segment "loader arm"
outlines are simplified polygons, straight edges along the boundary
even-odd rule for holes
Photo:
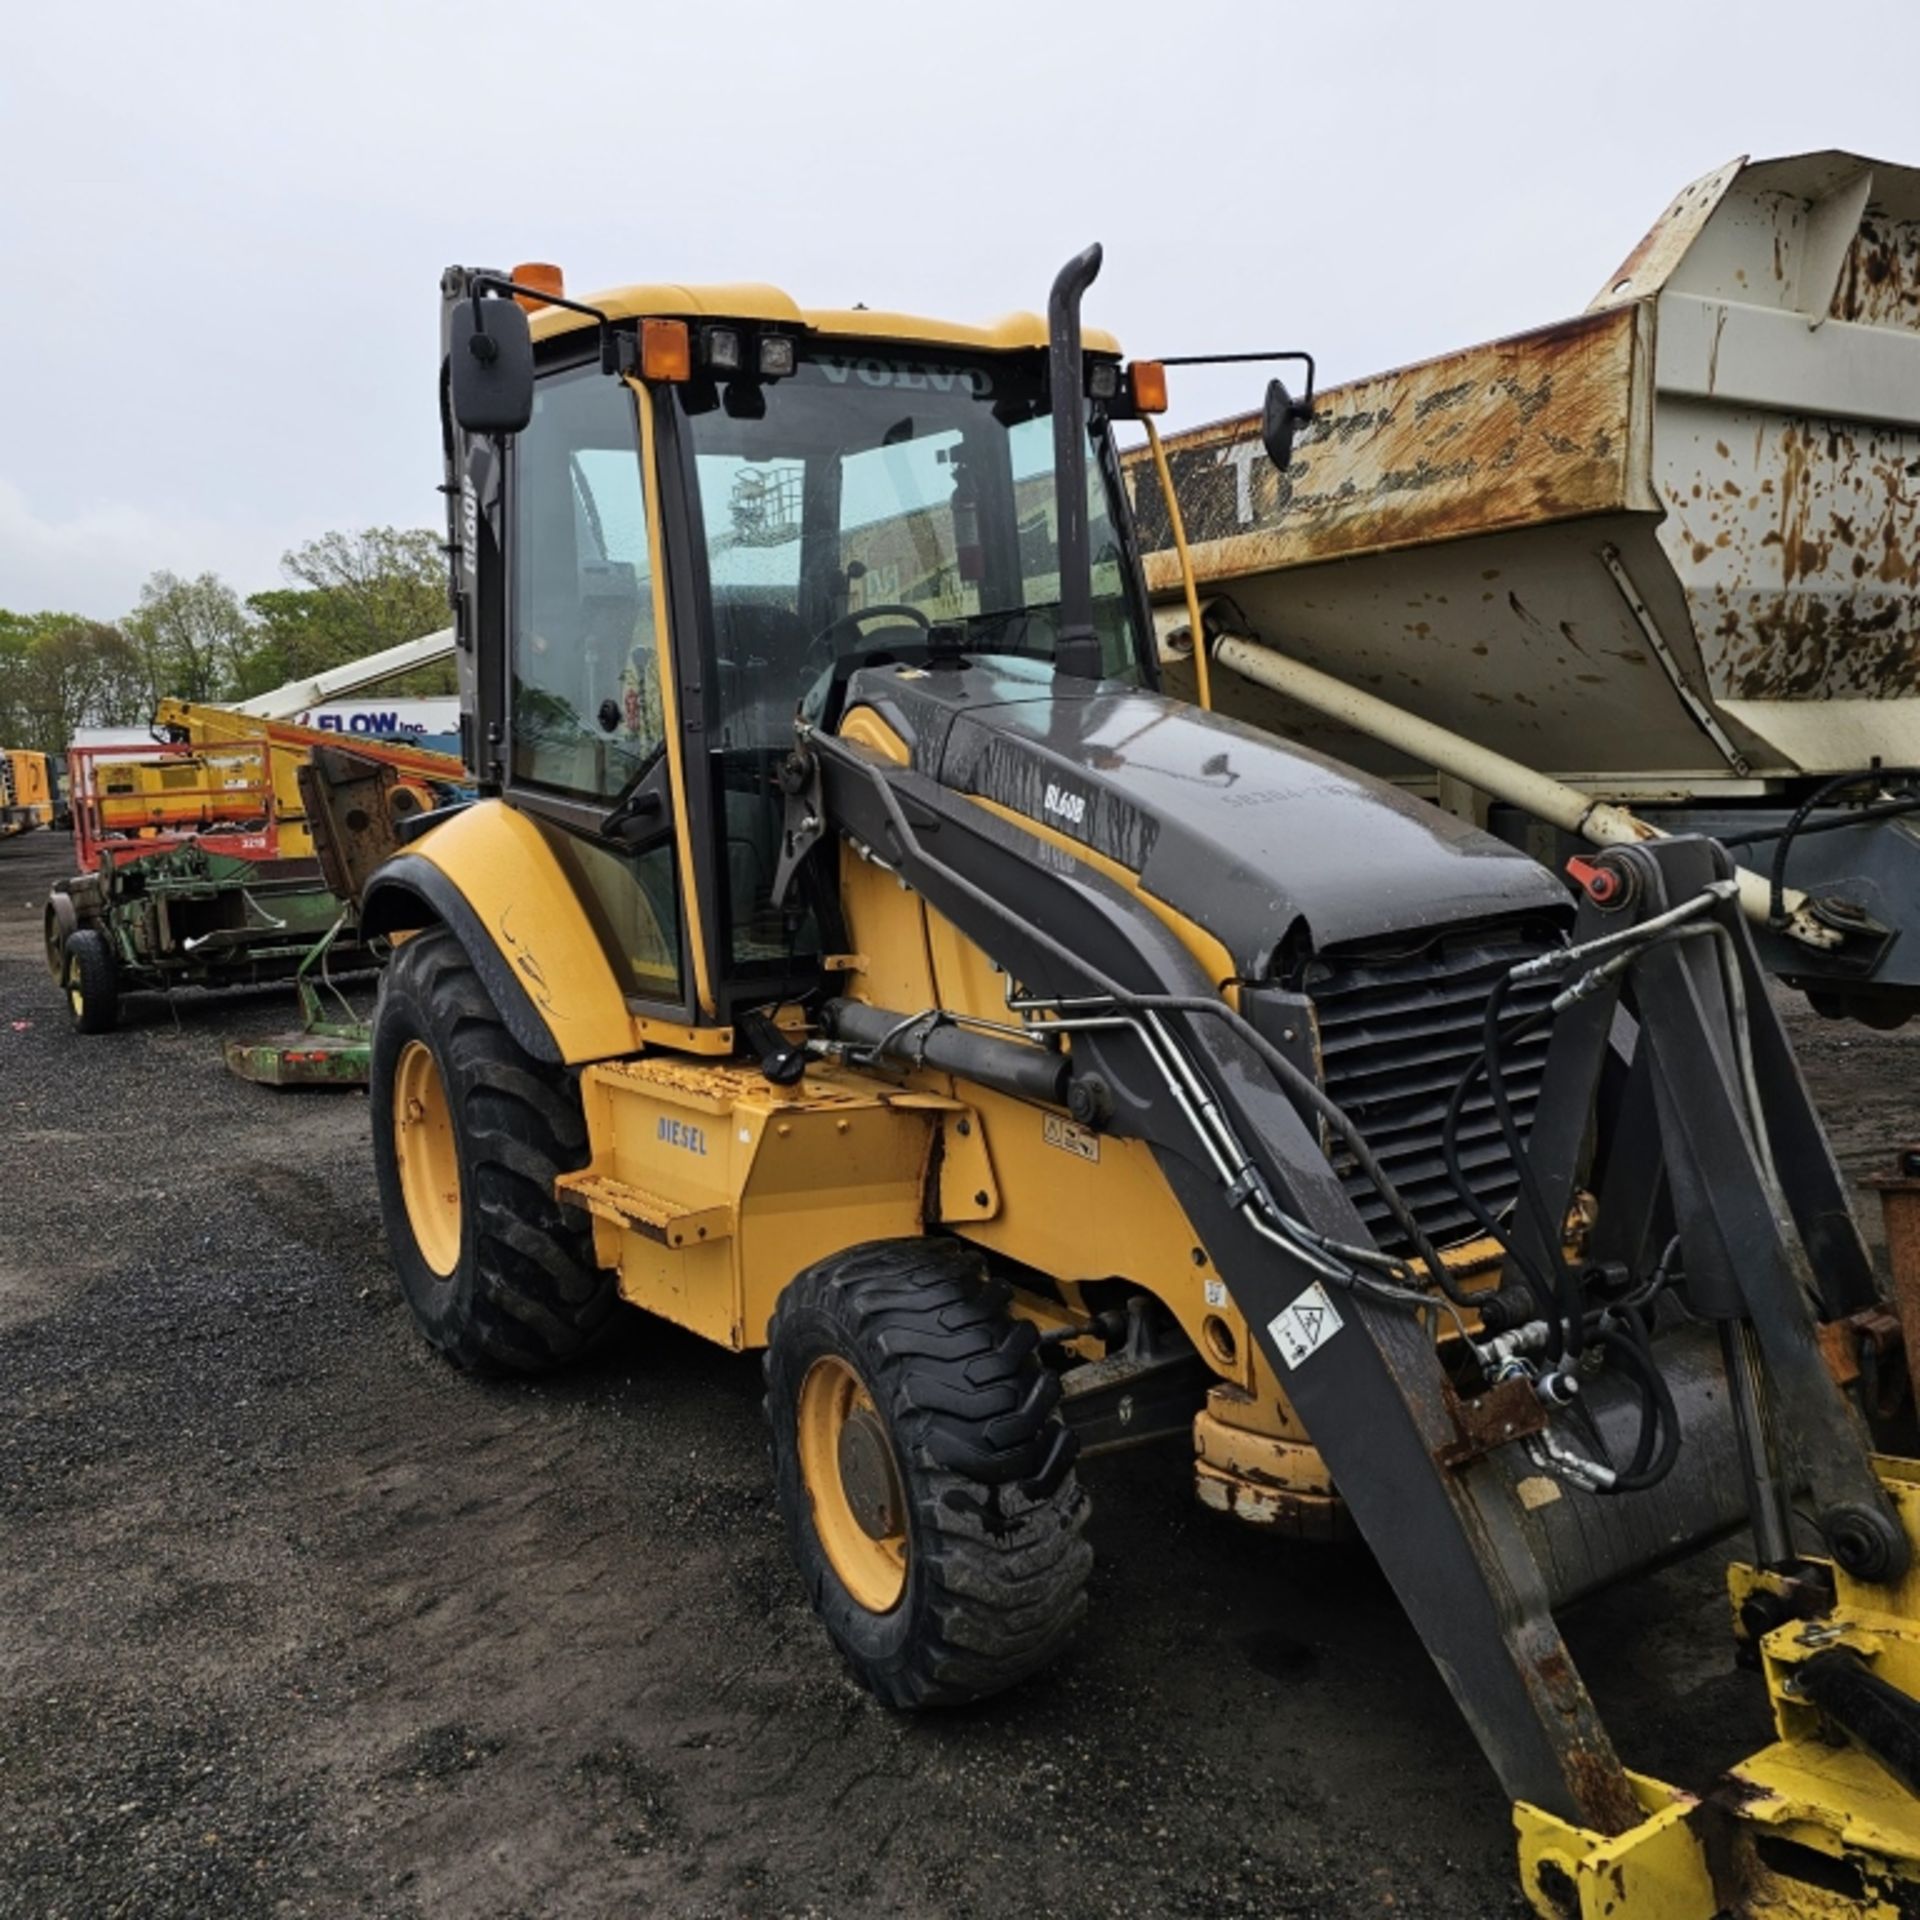
[[[1305,1417],[1383,1565],[1511,1797],[1550,1808],[1581,1824],[1615,1832],[1638,1817],[1625,1775],[1551,1617],[1547,1588],[1520,1539],[1506,1477],[1487,1459],[1449,1471],[1438,1460],[1459,1438],[1431,1335],[1407,1308],[1347,1294],[1335,1306],[1348,1328],[1294,1368],[1273,1331],[1322,1277],[1302,1259],[1263,1237],[1204,1158],[1203,1144],[1170,1101],[1157,1049],[1174,1049],[1225,1105],[1275,1197],[1322,1234],[1350,1243],[1366,1236],[1313,1134],[1283,1092],[1250,1027],[1233,1017],[1164,923],[1109,880],[925,778],[836,739],[809,740],[823,802],[815,817],[869,848],[1043,1002],[1101,1004],[1113,1020],[1074,1031],[1074,1075],[1101,1079],[1113,1094],[1112,1130],[1148,1141],[1272,1367]]]
[[[1668,1330],[1661,1358],[1689,1411],[1694,1460],[1679,1482],[1613,1499],[1542,1474],[1540,1408],[1511,1382],[1471,1398],[1456,1384],[1463,1343],[1435,1338],[1436,1302],[1334,1281],[1279,1221],[1350,1248],[1369,1239],[1270,1043],[1229,1005],[1167,924],[1125,888],[969,797],[857,741],[803,730],[789,809],[786,872],[796,876],[825,836],[843,836],[897,876],[1005,968],[1032,1047],[1068,1045],[1068,1084],[1099,1090],[1073,1110],[1101,1110],[1112,1133],[1145,1141],[1335,1480],[1532,1837],[1529,1890],[1546,1913],[1581,1886],[1576,1846],[1539,1845],[1540,1833],[1583,1836],[1590,1853],[1639,1847],[1637,1872],[1672,1848],[1712,1900],[1732,1869],[1690,1828],[1676,1840],[1679,1797],[1626,1771],[1560,1636],[1554,1606],[1730,1526],[1727,1488],[1742,1486],[1777,1567],[1796,1564],[1791,1542],[1760,1511],[1789,1485],[1813,1497],[1839,1577],[1893,1607],[1911,1554],[1905,1513],[1875,1470],[1863,1421],[1820,1360],[1819,1327],[1858,1309],[1871,1272],[1761,979],[1717,850],[1691,841],[1617,854],[1646,921],[1688,902],[1718,931],[1650,952],[1636,1006],[1636,1066],[1611,1061],[1618,986],[1604,988],[1556,1029],[1537,1156],[1563,1195],[1593,1175],[1583,1147],[1603,1080],[1624,1073],[1668,1150],[1656,1163],[1616,1155],[1601,1200],[1604,1217],[1645,1227],[1671,1179],[1699,1297],[1717,1322],[1720,1353],[1703,1327]],[[1760,1416],[1751,1426],[1710,1419],[1729,1378]],[[1589,902],[1573,944],[1629,930]],[[1734,1003],[1708,947],[1738,955]],[[1782,1176],[1768,1162],[1774,1142],[1795,1148]]]

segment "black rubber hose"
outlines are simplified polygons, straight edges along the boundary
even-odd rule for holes
[[[1286,1088],[1308,1104],[1340,1138],[1393,1217],[1434,1283],[1456,1305],[1471,1306],[1474,1297],[1453,1278],[1407,1203],[1381,1165],[1355,1122],[1321,1087],[1224,1000],[1207,1000],[1192,996],[1126,994],[1124,1003],[1144,1009],[1205,1014],[1224,1018],[1257,1053]]]
[[[1798,829],[1797,837],[1801,839],[1920,812],[1920,796],[1867,805],[1821,820],[1809,820]],[[1771,827],[1710,836],[1729,849],[1765,844],[1779,840],[1784,831],[1784,827]]]
[[[1023,925],[1024,934],[1069,969],[1093,983],[1101,996],[1126,1009],[1182,1012],[1220,1018],[1259,1056],[1289,1092],[1313,1108],[1341,1138],[1415,1250],[1436,1287],[1457,1305],[1472,1305],[1471,1296],[1453,1279],[1406,1201],[1389,1179],[1355,1124],[1315,1080],[1296,1065],[1223,998],[1138,992],[1124,987],[1083,955],[1076,953],[1031,920]],[[811,736],[814,750],[839,759],[871,781],[902,853],[909,851],[943,875],[947,883],[990,913],[1005,916],[1005,905],[967,876],[927,852],[882,772],[860,761],[839,740],[816,733]]]
[[[1645,1426],[1628,1470],[1616,1479],[1609,1493],[1641,1492],[1659,1484],[1671,1471],[1679,1453],[1681,1434],[1677,1407],[1667,1383],[1643,1338],[1616,1327],[1605,1328],[1601,1337],[1609,1353],[1618,1357],[1640,1380],[1650,1398],[1650,1412],[1660,1431],[1657,1450],[1650,1449]]]
[[[1547,1322],[1551,1330],[1550,1358],[1559,1359],[1566,1345],[1556,1306],[1557,1294],[1546,1278],[1518,1249],[1511,1235],[1471,1187],[1460,1158],[1458,1132],[1465,1101],[1476,1079],[1488,1070],[1489,1058],[1484,1052],[1474,1058],[1454,1088],[1441,1128],[1442,1155],[1454,1189],[1484,1232],[1499,1243],[1513,1263],[1533,1301],[1535,1315]],[[1545,1008],[1515,1024],[1509,1039],[1517,1039],[1550,1017]]]
[[[1658,1405],[1645,1377],[1644,1370],[1628,1361],[1626,1370],[1633,1374],[1640,1405],[1640,1422],[1632,1455],[1622,1477],[1634,1479],[1646,1472],[1653,1462],[1660,1435]],[[1612,1329],[1602,1328],[1601,1334],[1602,1345],[1609,1345]],[[1622,1337],[1630,1345],[1636,1345],[1630,1328]]]
[[[1506,1090],[1503,1054],[1510,1037],[1502,1034],[1498,1018],[1512,985],[1511,975],[1502,975],[1490,991],[1483,1019],[1488,1088],[1491,1105],[1515,1169],[1517,1180],[1545,1250],[1552,1295],[1564,1330],[1564,1346],[1570,1357],[1577,1357],[1584,1347],[1584,1303],[1576,1276],[1567,1265],[1564,1252],[1565,1219],[1555,1219],[1527,1152],[1527,1144],[1514,1120]]]
[[[1796,809],[1783,829],[1775,849],[1770,870],[1769,925],[1777,929],[1786,925],[1787,918],[1784,908],[1785,871],[1792,844],[1811,814],[1834,794],[1869,780],[1880,783],[1920,779],[1920,768],[1910,767],[1887,768],[1875,767],[1834,776],[1821,784]]]

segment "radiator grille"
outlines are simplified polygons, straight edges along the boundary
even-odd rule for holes
[[[1481,1050],[1484,1007],[1494,982],[1515,962],[1558,942],[1554,935],[1522,930],[1441,941],[1417,953],[1316,960],[1304,985],[1315,1009],[1324,1086],[1352,1118],[1430,1239],[1442,1246],[1479,1232],[1472,1215],[1450,1181],[1441,1147],[1443,1117],[1457,1080]],[[1518,1181],[1482,1076],[1464,1108],[1458,1135],[1463,1170],[1477,1198],[1499,1217],[1515,1200]],[[1505,1050],[1505,1086],[1522,1136],[1530,1131],[1547,1049],[1548,1032],[1543,1025]],[[1404,1252],[1404,1238],[1375,1189],[1337,1140],[1328,1140],[1331,1162],[1366,1225],[1383,1247]],[[1542,1006],[1556,987],[1543,980],[1516,987],[1507,1000],[1508,1019]]]

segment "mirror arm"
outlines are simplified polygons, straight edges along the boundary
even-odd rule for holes
[[[1299,348],[1279,348],[1258,353],[1156,353],[1149,355],[1164,367],[1245,367],[1257,361],[1280,361],[1284,359],[1296,359],[1308,372],[1308,389],[1300,401],[1303,408],[1313,406],[1313,355]]]
[[[1290,361],[1302,363],[1307,371],[1304,393],[1298,405],[1310,415],[1316,389],[1316,365],[1313,355],[1303,350],[1262,351],[1176,356],[1151,356],[1162,366],[1241,364]]]
[[[473,276],[469,286],[475,306],[476,338],[484,338],[482,291],[489,291],[502,296],[522,296],[586,316],[597,322],[602,371],[610,375],[632,373],[637,363],[635,344],[624,336],[614,335],[612,319],[602,310],[538,288],[521,285],[502,275],[482,273]]]
[[[1302,350],[1283,350],[1159,357],[1160,366],[1236,364],[1284,361],[1300,362],[1307,369],[1304,395],[1296,400],[1277,377],[1269,382],[1262,419],[1261,439],[1271,461],[1284,475],[1290,464],[1295,431],[1313,422],[1317,366],[1312,355]]]

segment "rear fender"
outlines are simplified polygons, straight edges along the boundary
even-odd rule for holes
[[[557,859],[532,821],[499,800],[482,800],[422,835],[373,874],[361,904],[362,933],[393,935],[442,923],[457,937],[516,1042],[532,1055],[553,1064],[574,1065],[634,1052],[640,1043],[634,1019],[601,943]]]

